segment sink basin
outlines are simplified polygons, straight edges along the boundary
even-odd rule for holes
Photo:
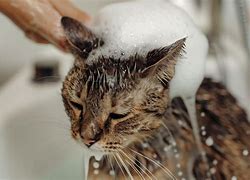
[[[32,66],[27,66],[18,73],[0,92],[0,175],[0,179],[15,180],[25,179],[26,180],[44,180],[48,179],[55,180],[67,180],[71,179],[78,180],[82,180],[84,172],[83,167],[83,157],[84,153],[82,147],[73,140],[70,135],[70,124],[69,119],[65,113],[60,94],[61,82],[37,84],[31,81],[32,73]],[[71,61],[65,61],[61,64],[62,70],[61,74],[65,74],[70,66]]]

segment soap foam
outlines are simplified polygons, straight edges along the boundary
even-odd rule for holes
[[[177,96],[186,97],[194,96],[204,76],[205,62],[208,48],[208,44],[206,38],[194,24],[193,22],[184,11],[172,4],[162,0],[157,0],[153,1],[149,0],[137,0],[139,1],[126,2],[114,4],[107,6],[101,10],[93,22],[92,29],[103,38],[105,43],[103,47],[93,52],[86,61],[91,62],[96,60],[98,56],[105,56],[125,59],[134,54],[145,55],[151,50],[169,45],[180,39],[187,37],[186,46],[186,53],[184,57],[178,61],[176,68],[176,73],[171,83],[170,93],[172,98]]]
[[[119,3],[109,5],[102,9],[94,20],[90,28],[103,39],[105,43],[102,47],[91,53],[87,60],[88,64],[96,60],[100,56],[109,57],[111,56],[117,59],[126,59],[132,55],[138,54],[144,56],[151,50],[169,45],[187,36],[186,45],[186,55],[177,62],[175,75],[170,84],[170,92],[171,98],[177,97],[181,97],[186,105],[188,110],[196,139],[198,148],[202,151],[196,116],[195,99],[195,95],[204,77],[205,64],[208,48],[208,44],[207,40],[203,34],[194,24],[185,12],[174,5],[168,2],[161,0],[140,0],[136,1]]]

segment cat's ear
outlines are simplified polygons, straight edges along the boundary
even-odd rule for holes
[[[157,77],[157,78],[162,84],[167,85],[172,78],[173,78],[175,71],[175,66],[179,57],[181,57],[185,51],[184,52],[186,38],[183,38],[168,46],[150,51],[147,55],[146,60],[146,67],[143,71],[143,76],[152,77]]]
[[[62,17],[61,22],[62,26],[64,30],[65,35],[70,45],[72,52],[77,54],[84,58],[87,58],[90,52],[94,49],[95,49],[104,43],[98,38],[97,38],[95,34],[91,32],[88,28],[78,21],[72,18],[68,17]]]

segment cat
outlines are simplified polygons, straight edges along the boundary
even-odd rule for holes
[[[175,66],[178,60],[185,52],[186,37],[178,39],[174,43],[161,48],[151,50],[144,56],[135,53],[125,60],[101,56],[94,62],[85,62],[90,53],[103,46],[105,42],[81,23],[69,17],[63,17],[61,21],[71,51],[76,57],[74,65],[63,82],[62,96],[66,111],[70,118],[72,137],[78,142],[85,145],[90,151],[102,152],[106,154],[98,165],[90,166],[89,179],[109,179],[113,178],[122,179],[190,179],[194,177],[198,179],[248,179],[250,175],[249,171],[250,163],[248,152],[250,145],[248,141],[250,128],[245,113],[226,89],[221,85],[205,78],[198,92],[196,99],[196,105],[203,145],[207,156],[207,163],[198,155],[187,111],[180,99],[171,100],[169,93],[169,85],[175,73]],[[97,163],[92,159],[90,164]]]

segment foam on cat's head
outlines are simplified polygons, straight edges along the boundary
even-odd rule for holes
[[[167,2],[160,0],[155,1],[145,0],[138,0],[138,1],[119,3],[110,5],[102,9],[94,20],[91,27],[95,33],[102,37],[105,43],[102,47],[90,54],[87,60],[90,63],[96,60],[98,56],[111,57],[118,59],[127,59],[131,56],[137,54],[142,55],[146,55],[150,50],[169,45],[181,38],[187,37],[186,46],[186,55],[181,59],[177,63],[175,76],[171,83],[171,96],[190,96],[190,94],[194,94],[198,88],[203,78],[204,72],[204,67],[208,46],[206,38],[197,28],[185,12],[173,5]]]

